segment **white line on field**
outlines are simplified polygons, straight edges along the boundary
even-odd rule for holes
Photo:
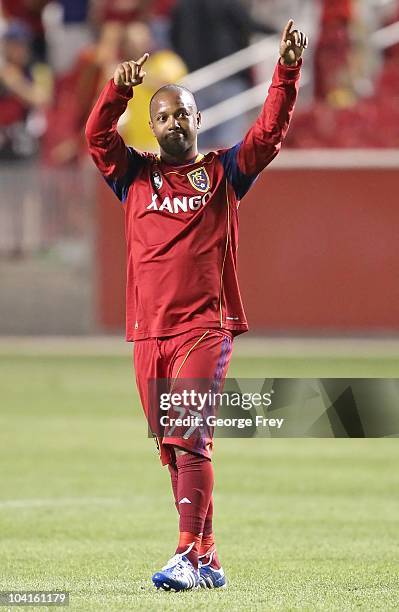
[[[392,333],[391,335],[368,337],[351,336],[341,337],[316,337],[254,336],[240,337],[235,341],[234,352],[235,357],[293,357],[297,358],[312,357],[354,357],[358,358],[399,357],[399,335]],[[125,356],[131,358],[132,352],[132,344],[124,342],[121,337],[104,337],[100,336],[88,337],[9,337],[0,337],[0,355],[31,356]]]
[[[69,505],[114,505],[123,504],[125,500],[121,498],[91,497],[75,497],[68,498],[41,498],[6,500],[0,500],[0,509],[28,508],[57,507]]]
[[[240,337],[236,343],[234,355],[238,357],[293,358],[301,359],[306,358],[355,358],[362,359],[399,357],[399,340],[395,338],[378,338],[356,337],[337,338],[331,337],[320,338],[268,337],[250,337],[241,339]]]

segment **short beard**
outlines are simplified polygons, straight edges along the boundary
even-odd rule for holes
[[[173,140],[165,138],[163,142],[160,144],[163,150],[168,154],[175,157],[179,157],[183,155],[191,146],[184,140]]]

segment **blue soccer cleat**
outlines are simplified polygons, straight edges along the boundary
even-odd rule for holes
[[[153,575],[152,580],[157,589],[162,589],[166,591],[174,591],[176,592],[194,589],[199,587],[199,572],[194,567],[190,561],[185,555],[190,551],[192,546],[190,546],[185,552],[174,555],[162,569],[161,571],[157,572]]]
[[[227,584],[223,568],[217,569],[212,568],[211,565],[213,557],[215,551],[213,551],[210,556],[210,560],[204,564],[199,559],[199,572],[200,576],[199,583],[201,588],[226,588]]]

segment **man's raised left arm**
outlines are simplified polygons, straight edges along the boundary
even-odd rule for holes
[[[289,20],[282,34],[280,45],[280,56],[279,61],[275,69],[269,91],[261,112],[255,122],[247,132],[242,142],[222,153],[222,162],[228,177],[234,188],[239,199],[244,195],[256,177],[277,155],[288,129],[298,93],[300,73],[303,52],[308,44],[308,39],[305,34],[297,30],[292,30],[293,20]]]

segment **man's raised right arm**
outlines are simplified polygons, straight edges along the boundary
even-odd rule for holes
[[[145,75],[141,68],[149,55],[146,54],[136,62],[125,62],[117,67],[113,77],[103,89],[87,121],[85,132],[89,151],[97,167],[108,183],[122,202],[126,199],[128,188],[143,163],[143,157],[131,147],[127,147],[117,130],[117,123],[120,116],[125,112],[127,105],[133,94],[133,87],[141,83]]]

